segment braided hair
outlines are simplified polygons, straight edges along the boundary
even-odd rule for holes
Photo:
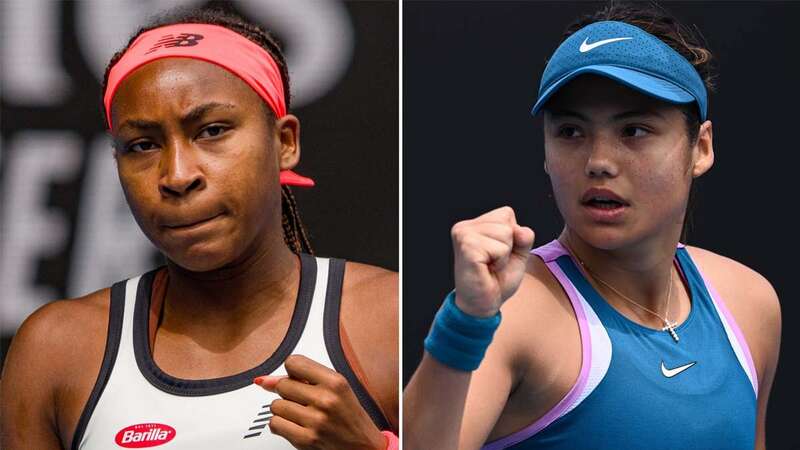
[[[138,30],[129,40],[125,47],[114,54],[105,70],[101,93],[106,91],[110,70],[120,59],[140,34],[159,27],[181,23],[192,23],[218,25],[229,29],[241,35],[254,42],[266,50],[272,56],[279,68],[283,83],[286,106],[288,111],[290,102],[289,75],[284,55],[280,46],[273,36],[267,31],[261,27],[248,21],[228,8],[219,7],[198,9],[188,8],[177,8],[157,17],[148,24]],[[299,213],[296,200],[290,188],[283,184],[281,188],[282,206],[282,226],[285,244],[295,253],[306,253],[313,254],[308,234],[303,225]],[[272,110],[263,104],[267,119],[274,122],[275,116]],[[105,117],[105,105],[102,106],[103,117]]]

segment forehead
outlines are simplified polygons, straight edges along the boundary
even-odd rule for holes
[[[679,106],[656,99],[608,78],[596,75],[589,74],[578,76],[560,89],[545,106],[546,111],[604,111],[615,112],[636,110],[637,111],[653,111],[663,113],[672,109],[679,113]]]
[[[165,58],[150,62],[132,72],[121,84],[114,96],[111,109],[113,123],[119,123],[129,116],[141,117],[186,110],[194,105],[211,101],[230,103],[245,109],[261,107],[262,99],[245,82],[223,68],[215,64],[191,58]]]

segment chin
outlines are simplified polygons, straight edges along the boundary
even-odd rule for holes
[[[233,252],[228,249],[225,249],[206,243],[194,245],[188,248],[171,251],[163,251],[166,257],[175,264],[186,270],[193,272],[207,272],[219,269],[225,266],[235,259]]]
[[[594,248],[612,251],[624,247],[631,243],[633,237],[630,232],[623,227],[597,226],[593,226],[572,228],[583,240],[587,244]]]

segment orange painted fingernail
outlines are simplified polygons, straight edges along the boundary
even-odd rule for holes
[[[263,388],[271,392],[274,392],[275,387],[279,380],[286,377],[284,376],[262,376],[257,378],[258,382],[254,380],[254,382]]]

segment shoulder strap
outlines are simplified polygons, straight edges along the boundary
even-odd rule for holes
[[[127,281],[117,282],[112,286],[110,294],[109,319],[106,343],[102,364],[97,379],[79,419],[76,429],[73,435],[71,449],[78,450],[90,418],[108,381],[116,359],[119,347],[123,323],[123,318],[125,302],[126,286]]]
[[[328,284],[326,294],[324,318],[324,339],[327,350],[335,369],[345,377],[362,406],[379,429],[386,430],[390,428],[388,421],[384,416],[375,402],[358,379],[346,358],[342,346],[339,328],[341,296],[345,267],[345,260],[331,258],[330,262]]]

